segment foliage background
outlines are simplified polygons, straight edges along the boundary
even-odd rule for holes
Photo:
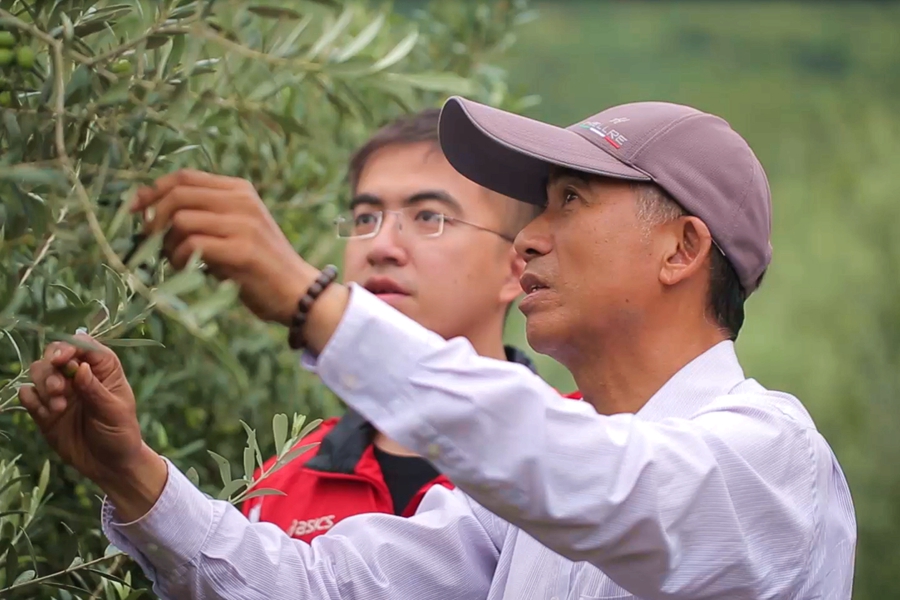
[[[343,198],[343,164],[349,152],[380,122],[408,108],[439,104],[450,89],[563,126],[615,103],[648,98],[684,102],[723,115],[749,140],[767,169],[773,189],[775,259],[765,285],[748,303],[748,319],[737,346],[747,373],[769,387],[793,392],[806,404],[842,462],[856,502],[860,538],[854,599],[878,599],[898,596],[894,564],[900,564],[900,488],[898,426],[900,422],[900,242],[898,238],[900,175],[900,115],[896,99],[900,90],[900,8],[895,2],[605,2],[598,0],[538,2],[539,19],[529,21],[523,5],[509,1],[434,2],[398,0],[392,5],[375,2],[350,3],[359,11],[337,35],[331,47],[343,48],[380,13],[391,14],[359,57],[370,62],[385,55],[416,25],[421,35],[410,53],[391,70],[408,74],[451,70],[470,83],[432,76],[411,83],[376,77],[318,84],[307,76],[265,100],[269,108],[292,106],[293,122],[302,127],[284,147],[245,111],[223,111],[222,144],[205,137],[184,140],[212,148],[224,172],[252,177],[298,248],[321,264],[340,255],[327,229],[334,205]],[[121,348],[121,354],[140,398],[148,440],[183,467],[196,467],[205,490],[219,491],[219,468],[204,451],[211,448],[240,465],[244,438],[238,418],[256,427],[264,454],[270,454],[274,436],[268,423],[277,411],[325,416],[340,412],[340,403],[296,368],[294,357],[283,350],[283,333],[259,325],[228,302],[226,289],[207,323],[216,324],[204,339],[186,330],[180,305],[176,316],[154,315],[111,333],[119,337],[160,340],[166,347]],[[110,279],[75,198],[57,197],[43,221],[54,222],[63,206],[71,206],[52,245],[29,279],[32,296],[16,313],[69,332],[91,316],[42,312],[42,290],[57,281],[73,287],[82,305],[127,292],[120,274]],[[76,475],[52,462],[47,477],[52,496],[29,527],[42,575],[67,566],[77,552],[88,558],[104,552],[96,526],[98,498]],[[0,414],[0,426],[12,439],[0,441],[0,458],[7,461],[17,454],[28,484],[0,492],[1,514],[37,481],[47,453],[24,418],[8,411]],[[232,100],[248,97],[267,80],[286,81],[298,75],[291,67],[234,59],[236,88],[221,93]],[[3,238],[1,288],[19,280],[52,228],[40,239]],[[284,2],[314,19],[296,45],[307,48],[343,14],[329,1]],[[274,23],[251,21],[238,27],[243,44],[260,48]],[[560,389],[572,389],[571,378],[551,359],[537,357],[542,374]],[[17,376],[19,359],[9,344],[0,343],[0,382]],[[156,167],[160,173],[181,162],[206,167],[206,158],[187,150]],[[508,340],[525,347],[520,316],[514,312],[508,327]],[[210,295],[216,288],[205,283],[186,294],[187,307]],[[24,328],[19,346],[36,350],[39,332]],[[18,571],[31,568],[24,537],[18,541]],[[115,206],[94,206],[104,226],[112,220]],[[112,244],[121,256],[129,247],[125,230]],[[160,276],[151,257],[147,282],[152,288]],[[5,515],[0,546],[16,517]],[[136,24],[125,22],[113,28],[137,32]],[[0,567],[0,591],[10,579]],[[11,314],[3,313],[2,329],[8,330]],[[287,19],[281,36],[297,24]]]
[[[342,410],[339,403],[300,368],[285,343],[285,332],[259,323],[235,302],[234,288],[207,280],[197,266],[175,277],[157,258],[158,238],[141,242],[134,237],[139,223],[123,210],[136,185],[185,165],[251,179],[300,253],[316,265],[340,260],[331,223],[343,197],[347,157],[376,126],[402,113],[438,103],[449,93],[461,93],[518,111],[525,105],[507,92],[503,73],[490,62],[510,45],[513,25],[529,18],[524,2],[434,3],[400,14],[389,4],[331,0],[296,0],[288,2],[188,1],[0,0],[2,26],[22,34],[14,51],[29,47],[37,57],[32,69],[6,65],[0,85],[6,94],[0,121],[0,261],[0,477],[0,597],[127,598],[146,584],[138,570],[107,547],[98,529],[99,491],[50,457],[29,419],[14,403],[15,388],[27,380],[27,366],[48,342],[84,327],[118,350],[140,405],[142,426],[148,442],[184,469],[194,469],[204,490],[234,499],[246,490],[242,480],[272,452],[290,447],[289,420],[277,413],[329,416]]]

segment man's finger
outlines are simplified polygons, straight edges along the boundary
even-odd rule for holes
[[[183,169],[157,179],[152,187],[143,187],[138,190],[136,199],[131,208],[132,213],[144,210],[158,202],[173,189],[178,186],[191,187],[201,187],[224,190],[231,189],[239,182],[244,181],[238,178],[214,174],[192,169]]]
[[[193,235],[200,235],[223,238],[234,238],[247,228],[247,219],[238,215],[213,213],[206,211],[184,209],[174,214],[171,227],[164,238],[163,247],[165,254],[178,270],[186,265],[173,261],[175,250],[189,237]]]
[[[39,427],[43,430],[50,417],[50,413],[48,409],[41,401],[37,391],[33,385],[21,386],[18,391],[18,395],[20,403],[28,412]]]
[[[87,363],[96,370],[103,373],[110,372],[120,367],[119,358],[112,350],[85,333],[79,333],[72,336],[81,343],[77,346],[64,342],[54,342],[56,349],[52,351],[52,358],[48,362],[52,367],[55,373],[67,380],[71,380],[80,363]]]
[[[150,234],[161,231],[172,224],[172,220],[177,213],[184,210],[191,210],[208,212],[220,214],[249,214],[252,206],[243,199],[242,195],[231,190],[224,190],[207,188],[178,186],[172,190],[156,204],[156,212],[152,220],[145,223],[145,233]]]
[[[58,376],[56,370],[48,360],[43,359],[33,362],[29,367],[29,373],[38,395],[44,404],[52,394],[61,392],[60,386],[63,382],[57,382]],[[48,389],[48,382],[52,385],[53,389]]]
[[[178,268],[183,268],[194,253],[199,252],[201,257],[218,277],[226,277],[235,272],[245,269],[248,262],[252,257],[252,252],[242,244],[235,244],[231,239],[202,235],[190,235],[173,251],[170,261]]]

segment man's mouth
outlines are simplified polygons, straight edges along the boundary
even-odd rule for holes
[[[402,295],[407,296],[411,293],[396,281],[390,277],[377,276],[369,279],[365,282],[364,286],[369,292],[378,296],[389,295]]]
[[[549,287],[542,279],[535,275],[530,273],[525,273],[520,279],[520,286],[527,295],[543,289],[548,289]]]

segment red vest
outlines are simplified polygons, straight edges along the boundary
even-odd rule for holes
[[[326,532],[338,522],[350,516],[367,513],[395,514],[393,501],[374,453],[373,438],[376,430],[358,414],[349,410],[343,417],[326,420],[312,433],[298,443],[298,447],[313,443],[320,443],[301,455],[259,484],[258,489],[276,489],[286,494],[258,497],[245,502],[242,508],[243,513],[252,521],[273,523],[293,537],[308,542]],[[440,475],[419,489],[401,515],[407,517],[414,515],[426,492],[437,484],[452,490],[453,485],[445,476]],[[508,346],[507,355],[509,360],[523,364],[534,370],[533,364],[522,352]],[[273,456],[263,467],[267,469],[276,461]],[[576,392],[565,397],[580,399],[580,394]]]
[[[320,443],[285,466],[258,485],[259,489],[276,489],[286,494],[258,497],[244,503],[242,511],[250,520],[273,523],[293,537],[309,542],[349,516],[366,513],[380,513],[395,514],[392,499],[375,456],[372,441],[375,429],[357,414],[349,410],[343,417],[329,419],[297,445]],[[453,485],[446,477],[440,475],[420,488],[401,515],[407,517],[415,513],[426,492],[436,484],[452,489]],[[274,457],[265,463],[267,469],[276,461]]]

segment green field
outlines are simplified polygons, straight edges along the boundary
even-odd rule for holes
[[[767,386],[794,393],[805,403],[841,459],[853,492],[859,520],[860,542],[855,599],[897,598],[900,588],[891,565],[900,564],[900,478],[895,467],[900,451],[900,293],[900,8],[897,4],[725,2],[597,2],[539,3],[540,18],[524,26],[507,65],[515,88],[539,95],[543,101],[526,114],[565,126],[614,104],[639,100],[664,100],[689,104],[725,117],[753,146],[770,176],[774,208],[774,260],[764,285],[748,304],[748,318],[737,346],[747,373]],[[541,372],[558,387],[571,389],[571,379],[557,364],[543,358]],[[508,336],[521,344],[521,319],[511,321]]]

